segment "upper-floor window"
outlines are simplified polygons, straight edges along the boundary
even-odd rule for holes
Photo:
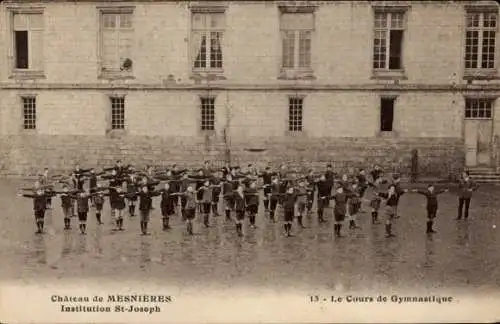
[[[295,14],[289,13],[284,13],[281,17],[282,45],[282,68],[287,69],[311,69],[311,53],[312,35],[314,28],[314,17],[312,13],[299,13]]]
[[[44,63],[43,43],[44,25],[44,19],[43,12],[39,11],[17,11],[13,13],[12,35],[13,53],[12,57],[13,59],[12,65],[14,73],[23,73],[23,75],[36,74],[43,75]]]
[[[386,12],[382,11],[375,11],[374,30],[373,66],[374,70],[402,70],[403,68],[402,56],[403,52],[403,42],[405,27],[405,11],[390,11]]]
[[[495,69],[495,54],[498,14],[495,12],[478,12],[475,11],[466,13],[465,57],[465,70],[480,70]]]
[[[279,8],[281,12],[280,20],[281,42],[282,53],[281,54],[281,73],[280,77],[285,78],[293,78],[312,77],[313,70],[312,67],[312,55],[313,37],[315,25],[314,7],[290,7],[284,6]]]
[[[203,71],[210,70],[222,70],[224,65],[223,45],[223,41],[225,26],[225,14],[222,12],[193,12],[192,17],[192,35],[191,39],[192,53],[192,62],[193,70]]]
[[[132,71],[133,60],[132,59],[132,49],[134,29],[133,26],[133,14],[131,9],[125,8],[114,8],[109,10],[101,9],[101,53],[100,58],[101,66],[100,66],[102,74],[127,75]]]

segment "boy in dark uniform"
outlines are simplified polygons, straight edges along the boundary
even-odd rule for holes
[[[472,196],[473,192],[475,192],[479,187],[475,182],[470,179],[469,173],[470,172],[466,171],[462,173],[462,177],[459,182],[458,194],[459,198],[458,215],[456,219],[461,221],[464,207],[465,205],[464,218],[468,220],[470,203]]]
[[[211,180],[212,192],[212,200],[211,204],[212,208],[212,213],[214,217],[215,217],[219,216],[218,211],[219,198],[221,193],[221,188],[222,184],[221,179],[221,172],[219,171],[217,172],[216,172],[214,178],[213,176]]]
[[[382,198],[386,199],[386,204],[385,213],[386,221],[385,223],[386,237],[392,237],[396,236],[392,232],[392,220],[395,216],[398,202],[399,198],[397,194],[395,185],[391,184],[387,192],[379,193],[377,194]]]
[[[255,229],[256,227],[256,215],[258,214],[259,200],[259,192],[256,185],[256,183],[254,180],[249,186],[244,192],[246,201],[246,206],[249,217],[250,226]]]
[[[297,218],[298,224],[301,228],[306,228],[303,224],[303,216],[306,210],[307,205],[308,203],[308,199],[309,193],[305,183],[303,180],[301,180],[298,187],[296,191],[297,197],[297,204],[298,214]]]
[[[393,217],[397,219],[401,217],[400,216],[398,212],[399,201],[402,195],[408,191],[404,189],[401,186],[400,180],[400,176],[397,174],[393,176],[393,184],[395,188],[397,196],[397,203],[395,211],[395,216]]]
[[[227,221],[231,220],[231,212],[234,208],[233,181],[231,173],[226,174],[226,179],[223,184],[223,189],[224,203],[226,219]]]
[[[307,201],[307,212],[310,213],[312,212],[313,202],[314,204],[314,198],[316,186],[316,178],[312,169],[310,169],[306,178],[307,188],[308,192]]]
[[[62,193],[61,191],[56,193],[60,196],[61,201],[61,205],[64,217],[64,229],[66,230],[70,230],[71,228],[71,217],[73,212],[72,210],[73,204],[73,200],[72,196],[77,193],[75,192],[77,191],[70,191],[68,186],[64,184]]]
[[[93,168],[91,168],[88,175],[89,184],[90,194],[95,194],[97,188],[98,176],[99,176],[103,173],[96,173],[96,170]],[[92,195],[91,198],[91,203],[92,207],[95,203],[94,200],[94,196]]]
[[[169,220],[170,216],[175,213],[175,203],[177,196],[172,194],[176,193],[172,189],[168,182],[164,184],[164,188],[160,190],[161,194],[161,204],[160,202],[163,225],[163,231],[166,231],[170,229]]]
[[[186,191],[178,194],[182,196],[180,197],[185,197],[185,208],[184,210],[187,229],[187,231],[189,235],[193,235],[193,228],[192,221],[195,217],[196,209],[196,198],[194,190],[191,186],[188,186]]]
[[[307,197],[307,193],[297,194],[293,187],[289,187],[284,195],[282,200],[284,215],[284,224],[285,234],[288,238],[292,236],[291,232],[293,221],[294,221],[295,205],[299,196]]]
[[[263,199],[265,212],[269,212],[269,202],[271,191],[271,189],[272,177],[276,175],[276,173],[272,172],[269,166],[267,166],[264,171],[260,175],[261,178],[262,176],[264,187],[264,197]]]
[[[103,192],[104,188],[99,184],[97,184],[97,187],[92,195],[95,207],[96,219],[99,225],[103,224],[101,217],[104,203],[104,194]]]
[[[138,192],[138,180],[135,174],[130,174],[126,180],[127,180],[127,192],[129,195],[127,198],[128,202],[129,216],[134,218],[135,214],[135,208],[137,200],[137,195],[134,194]]]
[[[134,194],[139,198],[139,207],[141,218],[140,222],[141,230],[141,235],[149,235],[148,230],[147,232],[149,222],[152,204],[152,197],[160,195],[160,192],[149,191],[148,185],[142,186],[141,191]]]
[[[196,181],[195,192],[196,190],[196,197],[198,209],[199,212],[202,213],[202,206],[201,202],[203,197],[203,193],[200,189],[204,186],[204,182],[206,181],[204,174],[203,169],[199,169],[197,173],[197,175],[190,176],[191,179],[195,179]]]
[[[327,187],[329,191],[327,195],[326,194],[327,197],[331,195],[332,194],[332,190],[334,186],[335,182],[335,172],[334,172],[331,164],[327,164],[327,168],[325,174],[325,180],[327,184]],[[326,205],[323,207],[325,208],[330,206],[330,201],[327,199],[325,202]]]
[[[115,219],[116,225],[115,231],[123,231],[123,213],[126,206],[125,199],[127,195],[122,192],[122,187],[118,187],[114,188],[109,188],[109,193],[104,195],[108,195],[112,211],[114,211],[113,215]]]
[[[270,221],[274,223],[276,221],[275,219],[275,215],[276,209],[280,199],[280,193],[281,187],[279,183],[279,179],[277,177],[273,177],[271,185],[270,202],[270,211],[269,213]]]
[[[77,208],[79,223],[79,228],[81,232],[81,234],[86,234],[86,224],[88,215],[89,207],[89,200],[91,196],[90,191],[85,191],[87,192],[78,192],[75,196],[74,194],[73,198],[76,199],[77,204]]]
[[[54,196],[55,192],[45,192],[42,188],[38,188],[34,193],[24,194],[19,193],[19,195],[24,197],[33,199],[33,208],[37,230],[36,234],[42,234],[44,229],[44,220],[45,214],[47,207],[47,198],[50,196]]]
[[[243,236],[242,225],[242,224],[244,220],[246,207],[245,200],[244,189],[243,185],[240,184],[237,189],[235,194],[233,192],[235,210],[236,216],[236,229],[238,236]]]
[[[211,168],[210,163],[209,161],[205,161],[204,164],[204,166],[202,170],[203,176],[206,178],[210,178],[211,176],[212,178],[213,172]]]
[[[383,176],[383,172],[379,165],[375,165],[373,170],[370,173],[372,179],[372,183],[374,183]]]
[[[426,233],[428,234],[435,233],[433,226],[434,220],[437,216],[438,204],[437,196],[443,193],[448,192],[448,189],[439,190],[435,190],[433,184],[429,185],[427,190],[423,190],[415,189],[411,191],[423,195],[427,198],[427,207],[426,205],[427,213],[427,226]]]
[[[85,174],[89,172],[91,170],[89,169],[81,169],[79,165],[78,163],[72,173],[73,183],[75,188],[80,191],[83,191],[84,181]]]
[[[189,187],[190,187],[190,181],[187,173],[184,173],[180,182],[180,190],[177,192],[187,192]],[[186,222],[186,206],[190,195],[185,194],[187,195],[182,194],[184,195],[180,195],[181,199],[181,210],[182,220]]]
[[[376,179],[378,180],[374,182],[376,183],[370,183],[370,186],[374,187],[373,188],[373,195],[371,199],[370,200],[371,213],[372,219],[372,224],[379,224],[378,218],[378,214],[381,206],[381,202],[382,202],[381,198],[378,194],[377,190],[379,187],[380,183],[380,179]]]
[[[324,223],[326,222],[324,218],[324,210],[328,205],[329,198],[331,194],[331,190],[330,183],[326,180],[326,176],[322,175],[319,180],[316,184],[318,190],[317,197],[317,209],[318,219],[319,223]]]
[[[39,181],[42,186],[46,186],[50,185],[49,169],[48,168],[44,168],[43,174],[41,176]],[[47,197],[47,209],[51,209],[52,201],[52,196],[49,195],[48,199]]]
[[[345,192],[343,186],[339,186],[336,190],[335,194],[328,199],[333,199],[335,203],[334,210],[334,217],[335,221],[334,228],[334,232],[336,237],[341,237],[341,233],[342,227],[347,211],[347,204],[349,199],[354,195],[349,192]]]
[[[349,227],[350,229],[354,229],[359,228],[359,227],[356,222],[357,218],[357,214],[358,214],[361,207],[361,188],[359,188],[359,184],[356,182],[351,185],[351,187],[349,193],[351,194],[348,200],[348,207],[349,223]]]
[[[105,195],[110,196],[109,202],[111,214],[111,219],[115,219],[116,222],[117,220],[116,216],[117,210],[117,209],[113,207],[116,205],[114,202],[118,196],[113,194],[116,192],[116,188],[121,187],[123,183],[124,180],[120,174],[119,176],[117,169],[112,168],[111,170],[111,174],[107,175],[103,175],[102,178],[105,179],[109,180],[109,184],[108,187],[109,193]]]
[[[211,208],[212,197],[213,193],[211,185],[209,180],[204,180],[206,181],[202,184],[204,185],[198,189],[198,195],[201,191],[201,197],[200,201],[201,205],[201,212],[203,216],[203,223],[205,227],[209,227],[209,219]]]

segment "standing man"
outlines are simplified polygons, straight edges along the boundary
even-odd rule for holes
[[[459,183],[459,189],[458,193],[459,197],[459,203],[457,220],[462,220],[462,215],[464,204],[465,206],[465,210],[463,215],[464,219],[468,219],[469,213],[470,202],[472,197],[473,192],[477,190],[479,186],[474,182],[470,178],[469,173],[470,172],[466,171],[462,173],[462,178]]]
[[[327,169],[325,173],[325,179],[327,184],[328,196],[330,196],[332,192],[333,186],[334,188],[335,174],[333,170],[332,165],[333,164],[327,164]],[[326,200],[325,201],[326,205],[323,207],[329,207],[330,205],[330,200],[328,199]]]

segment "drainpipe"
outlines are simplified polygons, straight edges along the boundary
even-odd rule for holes
[[[230,134],[231,108],[229,98],[229,93],[230,92],[226,91],[226,97],[225,112],[226,122],[225,127],[223,133],[223,137],[225,148],[225,161],[230,164],[231,163],[231,159],[230,138]]]

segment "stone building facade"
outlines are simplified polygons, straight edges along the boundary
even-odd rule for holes
[[[78,160],[82,165],[103,166],[120,157],[127,163],[160,165],[172,163],[198,164],[205,160],[264,163],[268,161],[307,164],[333,162],[337,167],[366,165],[380,163],[404,173],[409,171],[412,152],[418,152],[420,172],[445,175],[465,166],[497,166],[497,137],[500,133],[500,119],[496,113],[496,98],[500,93],[498,66],[498,5],[493,1],[173,1],[166,0],[106,1],[59,1],[4,0],[0,5],[0,168],[2,173],[26,173],[45,167],[69,170]]]

